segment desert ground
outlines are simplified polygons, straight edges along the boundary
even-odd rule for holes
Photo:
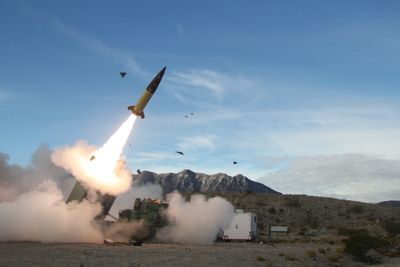
[[[362,263],[354,262],[347,254],[342,254],[340,246],[323,243],[282,243],[270,244],[223,242],[210,245],[191,245],[156,243],[145,243],[141,246],[90,244],[42,243],[32,242],[5,242],[0,244],[0,266],[227,266],[231,267],[236,266],[366,266]],[[391,258],[385,257],[379,266],[400,266],[400,258]]]

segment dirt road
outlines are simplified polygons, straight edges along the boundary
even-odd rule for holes
[[[18,242],[0,243],[0,266],[227,266],[231,267],[238,266],[365,266],[360,263],[353,262],[349,256],[341,254],[339,258],[336,245],[312,243],[280,243],[273,246],[268,244],[242,243],[216,243],[212,245],[186,245],[147,243],[140,247],[128,246],[110,246],[99,244],[73,244]],[[400,266],[400,258],[386,258],[384,266]]]

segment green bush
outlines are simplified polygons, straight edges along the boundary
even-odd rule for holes
[[[275,208],[273,207],[272,207],[268,209],[268,212],[271,214],[276,214],[277,212]]]
[[[352,255],[355,260],[371,264],[379,263],[378,260],[366,255],[370,249],[377,249],[382,248],[388,245],[387,241],[380,238],[371,236],[367,232],[363,232],[359,231],[358,233],[354,233],[347,239],[343,241],[345,245],[345,252]]]
[[[298,198],[289,198],[285,200],[284,205],[288,207],[294,208],[298,208],[302,205],[301,204]]]
[[[256,260],[261,262],[262,261],[266,261],[266,259],[260,256],[258,256],[257,255]]]
[[[350,207],[349,211],[352,213],[357,214],[362,214],[364,211],[364,207],[360,205],[355,205],[351,207]]]
[[[305,255],[312,258],[316,257],[317,253],[316,252],[312,250],[308,250],[305,254],[307,254]]]
[[[384,229],[391,235],[393,236],[400,235],[400,222],[396,222],[395,220],[388,220],[383,223],[383,225]]]
[[[353,229],[343,228],[339,228],[338,230],[338,234],[341,235],[345,235],[349,236],[356,235],[368,235],[368,231],[365,229]]]

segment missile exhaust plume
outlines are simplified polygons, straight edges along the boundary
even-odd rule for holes
[[[108,140],[102,147],[97,150],[82,141],[77,142],[75,145],[58,149],[53,153],[51,159],[56,165],[62,167],[73,174],[84,186],[99,191],[104,194],[118,195],[130,189],[131,183],[131,175],[129,170],[125,164],[121,160],[121,154],[130,134],[135,121],[137,117],[132,114]]]

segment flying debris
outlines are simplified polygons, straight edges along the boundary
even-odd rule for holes
[[[237,161],[233,161],[234,166],[235,164],[239,164],[238,163]]]
[[[178,154],[184,155],[184,153],[180,151],[174,151]]]
[[[139,116],[143,119],[145,116],[143,111],[149,101],[156,90],[158,86],[162,79],[166,69],[166,67],[164,67],[153,79],[149,84],[141,97],[136,104],[136,105],[127,107],[129,111],[130,109],[134,115]]]
[[[95,159],[95,156],[93,154],[90,158],[90,162],[91,161]]]
[[[189,117],[188,113],[186,116],[185,114],[185,118],[188,118]],[[189,114],[192,116],[195,114],[192,112]]]
[[[143,173],[139,170],[141,169],[137,169],[137,174],[141,174]]]
[[[125,72],[120,72],[121,79],[122,78],[124,78],[125,77],[127,73]]]

